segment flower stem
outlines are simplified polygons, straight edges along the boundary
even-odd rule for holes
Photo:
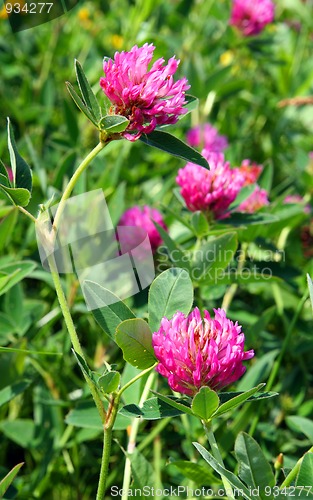
[[[127,453],[130,454],[134,453],[139,426],[141,422],[141,418],[135,418],[132,423],[130,432],[129,437],[127,449]],[[122,490],[123,492],[122,500],[127,500],[131,478],[131,460],[127,457],[126,457]],[[147,380],[139,402],[139,406],[141,406],[147,398],[150,390],[155,380],[155,372],[152,372],[149,376]],[[126,387],[124,385],[123,389]]]
[[[65,189],[58,206],[55,216],[53,226],[54,230],[57,230],[65,205],[66,200],[69,198],[79,178],[84,171],[90,163],[97,155],[109,142],[100,141],[96,147],[91,151],[81,163],[74,173]]]
[[[120,397],[118,393],[113,393],[111,396],[106,418],[104,426],[103,443],[103,451],[102,456],[100,473],[97,492],[96,500],[104,500],[105,496],[106,486],[110,457],[111,448],[112,440],[113,427],[116,419],[119,403]]]
[[[73,347],[76,352],[85,360],[84,354],[82,349],[68,305],[62,286],[62,285],[53,256],[49,256],[48,260],[52,278],[54,283],[57,296],[59,303],[64,319],[71,341]],[[90,379],[84,374],[85,379],[88,385],[102,421],[104,424],[105,418],[105,411],[100,397],[98,392],[96,388]]]
[[[214,435],[212,427],[212,423],[207,421],[202,421],[205,431],[207,437],[212,450],[213,455],[218,462],[221,466],[225,467],[224,464],[219,448]],[[221,475],[222,480],[225,490],[225,495],[229,498],[233,500],[234,500],[234,497],[231,485],[228,480],[225,476]]]
[[[18,206],[19,211],[26,215],[26,216],[32,220],[32,222],[36,223],[37,221],[35,217],[23,207],[22,206]]]
[[[154,365],[140,373],[130,381],[117,392],[111,394],[109,406],[107,411],[104,425],[103,448],[102,460],[96,500],[104,500],[105,495],[108,472],[111,448],[113,428],[116,418],[122,393],[135,382],[147,373],[153,369],[155,365]],[[148,379],[139,403],[141,405],[146,398],[153,382],[156,373],[151,373]],[[139,419],[135,419],[138,421],[139,426]]]

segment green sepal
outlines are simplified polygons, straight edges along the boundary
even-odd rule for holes
[[[22,188],[28,190],[31,196],[32,186],[32,173],[30,168],[26,161],[22,158],[17,149],[13,131],[9,118],[7,118],[8,124],[7,128],[8,132],[8,147],[10,155],[11,165],[13,176],[13,188]]]
[[[96,123],[99,123],[102,117],[101,113],[101,109],[99,104],[94,94],[86,76],[81,65],[78,60],[75,59],[75,70],[78,84],[84,101],[87,107],[90,111],[95,120]]]
[[[69,82],[65,82],[69,93],[77,106],[86,116],[98,129],[98,124],[93,114],[83,101],[78,95],[74,89],[74,88]]]

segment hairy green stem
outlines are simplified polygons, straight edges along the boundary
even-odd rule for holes
[[[104,425],[103,446],[103,450],[98,488],[96,500],[104,500],[108,473],[112,439],[113,428],[116,418],[122,393],[135,382],[153,369],[155,365],[143,371],[126,384],[117,392],[111,394],[108,408]],[[151,373],[146,384],[139,404],[141,404],[146,398],[150,389],[156,373]]]
[[[74,173],[64,191],[58,206],[55,216],[53,226],[54,230],[57,230],[60,221],[65,205],[66,200],[69,198],[78,180],[82,173],[83,173],[90,163],[97,155],[109,142],[104,142],[100,141],[98,145],[91,151],[81,163]]]
[[[32,220],[32,222],[36,223],[37,221],[35,217],[23,207],[22,206],[18,206],[19,211],[26,215],[26,216]]]
[[[130,454],[134,453],[139,426],[141,422],[141,418],[137,418],[132,421],[131,428],[128,443],[127,449],[127,453]],[[122,500],[128,500],[128,494],[131,478],[131,461],[128,456],[126,458],[124,472],[122,491],[123,491]],[[139,406],[141,406],[147,398],[150,390],[155,380],[155,372],[151,372],[147,380],[144,388],[139,402]],[[124,391],[126,386],[123,387]],[[147,369],[151,371],[151,368]]]
[[[221,466],[225,467],[224,464],[219,448],[214,435],[211,422],[206,421],[202,421],[205,431],[207,437],[212,450],[213,455],[218,462]],[[227,498],[234,500],[234,497],[232,487],[228,480],[225,476],[221,475],[222,480],[225,490],[225,494]]]
[[[113,428],[116,418],[118,410],[120,397],[116,392],[111,395],[109,406],[107,412],[106,420],[104,425],[103,444],[103,451],[102,456],[100,473],[97,492],[96,500],[104,500],[105,496],[107,478],[110,458],[112,439]]]
[[[64,319],[71,341],[73,347],[76,352],[85,360],[84,354],[77,334],[76,330],[69,308],[62,286],[62,285],[55,261],[53,256],[49,256],[48,260],[52,278],[54,283],[57,296],[59,303]],[[105,418],[105,411],[99,394],[96,388],[91,380],[84,373],[84,377],[87,383],[99,413],[101,419],[104,424]]]
[[[121,388],[119,392],[119,396],[134,383],[141,378],[146,374],[150,372],[157,364],[156,362],[155,364],[150,367],[146,369],[141,372],[128,382]],[[150,385],[149,389],[149,391],[151,387]],[[144,390],[145,392],[145,389]]]

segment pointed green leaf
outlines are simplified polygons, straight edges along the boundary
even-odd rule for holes
[[[35,436],[35,422],[31,419],[21,418],[17,418],[13,420],[0,420],[0,429],[6,437],[25,449],[29,449],[33,447],[34,440]]]
[[[215,412],[213,416],[215,417],[225,413],[230,410],[235,408],[241,404],[246,401],[263,387],[266,385],[263,383],[239,395],[234,397],[226,402],[220,405],[216,412]]]
[[[14,205],[24,207],[28,205],[31,197],[31,192],[26,189],[22,188],[10,188],[0,184],[0,189],[6,194],[9,199]]]
[[[133,453],[127,453],[127,456],[130,460],[133,479],[133,485],[134,491],[138,490],[145,491],[144,488],[152,488],[154,485],[154,470],[150,462],[136,449]]]
[[[102,118],[100,122],[101,129],[102,129],[110,133],[119,133],[125,131],[129,123],[129,120],[125,117],[121,115],[107,115]]]
[[[78,61],[79,60],[75,60],[75,70],[78,83],[83,99],[86,105],[89,109],[94,118],[98,124],[101,119],[101,110],[97,100],[94,94],[82,67]]]
[[[95,118],[89,109],[78,95],[71,84],[69,82],[65,82],[69,93],[77,106],[86,116],[98,129],[98,124]]]
[[[174,467],[186,478],[192,481],[196,484],[200,484],[206,486],[210,486],[214,483],[214,479],[213,472],[209,467],[205,465],[201,465],[198,463],[192,462],[185,460],[176,460],[178,461],[171,462],[166,466],[171,468]]]
[[[193,286],[188,272],[179,268],[172,268],[165,271],[156,278],[150,286],[148,303],[149,315],[149,324],[152,331],[154,332],[159,329],[161,320],[164,317],[171,319],[176,312],[180,311],[187,315],[192,307],[193,301]]]
[[[221,476],[227,478],[232,487],[240,491],[240,495],[244,497],[247,500],[251,500],[251,495],[249,489],[241,482],[239,478],[236,477],[233,473],[229,471],[219,464],[217,460],[201,445],[199,443],[193,442],[193,444],[202,456],[207,463]]]
[[[120,384],[120,373],[116,371],[111,371],[106,373],[98,379],[98,384],[101,389],[105,394],[109,394],[117,390]]]
[[[106,334],[110,336],[114,340],[114,338],[117,326],[123,321],[128,319],[135,318],[135,316],[131,310],[116,296],[111,292],[95,282],[85,280],[83,287],[84,294],[89,302],[96,307],[98,304],[99,308],[95,308],[91,311],[95,319]],[[107,302],[111,303],[107,306],[100,306]]]
[[[206,421],[210,419],[212,415],[217,409],[219,405],[219,398],[216,392],[212,390],[208,387],[201,387],[200,391],[194,396],[192,403],[191,408],[194,414],[198,416],[202,419]]]
[[[12,482],[22,466],[24,465],[24,462],[17,464],[0,482],[0,498],[2,498]]]
[[[259,488],[259,494],[256,498],[264,500],[269,497],[265,492],[265,487],[268,486],[273,487],[275,484],[275,478],[273,472],[260,447],[256,441],[252,437],[242,431],[238,436],[235,443],[235,452],[237,460],[239,464],[239,476],[245,483],[245,484],[251,488]]]
[[[190,402],[185,399],[172,396],[171,397],[165,396],[155,391],[151,390],[151,392],[157,396],[157,398],[165,402],[165,403],[182,412],[194,416],[194,414],[190,406]]]
[[[158,397],[154,397],[149,399],[145,401],[142,407],[140,407],[133,403],[126,405],[118,411],[123,415],[133,417],[140,417],[147,420],[154,420],[158,419],[178,416],[187,413],[183,410],[176,408],[162,400]]]
[[[13,130],[11,126],[9,118],[8,119],[8,145],[10,156],[12,172],[13,172],[13,186],[17,188],[23,188],[31,193],[32,189],[32,173],[30,168],[26,161],[22,158],[18,152],[14,136]]]
[[[313,452],[309,452],[304,455],[297,477],[296,481],[296,485],[297,487],[302,486],[313,487]],[[313,491],[312,494],[313,496]]]
[[[286,417],[286,422],[289,428],[297,432],[303,433],[310,441],[313,445],[313,423],[311,419],[295,415],[294,416],[290,416]]]
[[[237,212],[232,214],[229,218],[223,219],[222,223],[225,225],[230,225],[235,227],[240,226],[260,225],[273,223],[278,221],[280,218],[275,215],[268,213],[259,212],[250,214],[248,213],[243,213]]]
[[[142,134],[140,138],[141,141],[150,146],[155,147],[172,155],[183,159],[183,160],[191,162],[199,165],[205,168],[209,168],[209,165],[206,159],[197,151],[189,146],[179,139],[166,132],[155,130],[148,134]]]
[[[80,354],[78,354],[73,348],[72,351],[81,370],[86,377],[95,385],[96,385],[96,382],[94,376],[92,372],[88,366],[87,363]]]
[[[0,295],[6,293],[10,288],[30,274],[34,270],[36,266],[36,262],[26,261],[18,261],[13,263],[5,264],[0,265]]]
[[[258,185],[263,189],[264,189],[269,193],[271,189],[273,180],[273,176],[274,172],[273,164],[269,162],[264,167],[257,181]]]
[[[119,324],[116,330],[115,338],[116,342],[122,350],[124,359],[137,368],[144,369],[151,367],[156,361],[152,344],[152,333],[147,322],[140,318],[126,320]]]
[[[280,394],[276,392],[256,392],[246,400],[248,402],[255,401],[263,399],[267,399],[273,397],[275,397]],[[245,392],[242,391],[238,392],[220,392],[218,395],[221,403],[225,403],[225,402],[229,401],[235,397],[244,394],[244,393]]]
[[[17,382],[16,382],[11,385],[6,387],[1,390],[0,391],[0,406],[4,405],[5,404],[10,401],[18,395],[25,391],[28,386],[30,385],[31,381],[29,380],[21,380]]]

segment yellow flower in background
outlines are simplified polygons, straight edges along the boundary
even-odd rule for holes
[[[90,19],[90,13],[88,8],[84,7],[78,11],[78,17],[80,21],[89,21]]]
[[[8,17],[8,13],[5,6],[4,5],[0,11],[0,20],[3,19],[7,19]]]
[[[227,50],[227,51],[222,54],[221,53],[220,60],[220,64],[223,66],[227,66],[231,64],[234,58],[234,55],[232,51],[231,50]]]
[[[115,35],[112,35],[111,40],[112,46],[116,49],[121,49],[123,46],[124,40],[122,36],[117,34],[113,34]]]
[[[11,2],[7,1],[0,11],[0,19],[7,19],[10,15],[11,13],[23,15],[26,15],[28,11],[27,4],[26,7],[25,7],[25,1],[23,0],[18,0],[11,3]],[[24,6],[26,10],[21,10]]]

